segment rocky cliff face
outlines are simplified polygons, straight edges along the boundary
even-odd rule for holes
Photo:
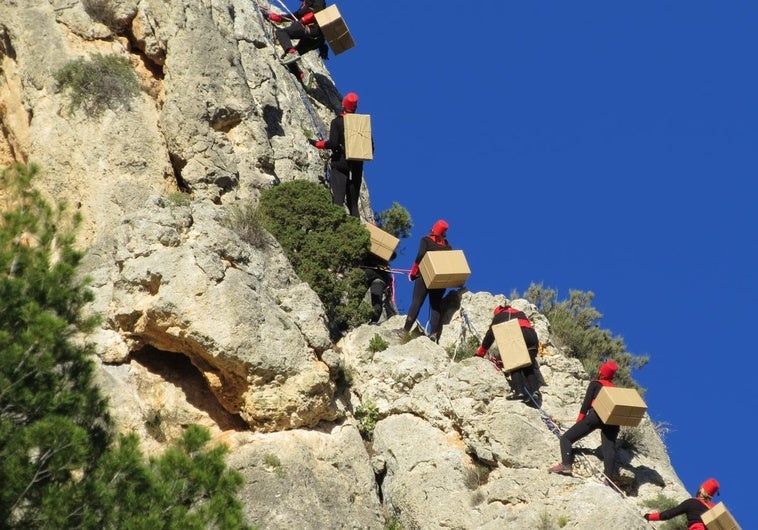
[[[92,278],[96,299],[91,308],[104,316],[102,328],[89,339],[97,345],[100,384],[109,397],[120,429],[139,432],[148,451],[158,451],[188,423],[200,423],[232,448],[229,462],[247,478],[243,494],[249,522],[264,528],[385,528],[391,520],[406,528],[645,528],[643,502],[662,493],[678,499],[687,495],[669,462],[664,445],[647,419],[635,433],[634,451],[622,446],[619,454],[628,496],[623,497],[593,477],[588,467],[572,478],[547,475],[546,468],[558,460],[558,444],[537,410],[504,399],[507,389],[503,376],[479,358],[454,363],[448,356],[471,332],[453,307],[439,345],[423,337],[403,344],[393,331],[401,326],[401,316],[376,327],[360,326],[336,344],[330,343],[319,298],[296,275],[273,238],[257,249],[247,244],[223,222],[231,205],[255,200],[261,189],[292,179],[318,180],[324,164],[305,137],[324,130],[340,103],[339,93],[318,58],[302,59],[316,74],[318,87],[308,93],[278,62],[270,28],[250,0],[6,0],[0,6],[0,164],[34,162],[43,170],[37,184],[52,198],[68,202],[85,216],[79,242],[88,252],[83,272]],[[125,56],[139,75],[142,91],[129,107],[97,116],[68,111],[68,101],[55,82],[54,73],[71,60],[97,53]],[[513,302],[533,317],[543,346],[544,409],[569,425],[586,388],[587,376],[578,362],[564,357],[553,344],[548,322],[524,300]],[[457,304],[466,310],[476,330],[486,331],[493,306],[505,299],[488,293],[458,293]],[[377,422],[369,441],[361,437],[356,411],[370,411]],[[581,442],[587,463],[600,469],[596,434]],[[367,346],[376,333],[385,338],[390,347],[374,354]],[[362,205],[367,219],[371,214],[366,193]]]

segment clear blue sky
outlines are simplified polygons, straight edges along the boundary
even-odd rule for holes
[[[419,239],[438,217],[448,220],[450,243],[465,251],[472,269],[469,290],[508,294],[514,289],[522,292],[533,282],[557,289],[563,299],[571,288],[595,293],[595,307],[603,313],[601,326],[623,337],[631,353],[650,356],[651,362],[634,376],[648,391],[646,398],[653,421],[668,423],[673,431],[665,438],[675,469],[690,492],[711,475],[722,483],[722,499],[744,528],[758,528],[753,488],[755,439],[747,433],[755,428],[756,342],[756,201],[753,182],[758,174],[758,68],[758,2],[568,2],[564,1],[504,2],[487,0],[476,3],[449,2],[415,3],[338,2],[358,45],[326,62],[342,94],[355,90],[360,96],[359,112],[371,114],[376,147],[375,159],[365,166],[375,212],[397,201],[409,209],[416,226],[394,266],[409,269]],[[401,279],[398,301],[406,310],[410,284]]]

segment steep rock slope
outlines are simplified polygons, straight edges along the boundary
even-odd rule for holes
[[[399,317],[378,327],[360,326],[336,345],[329,343],[323,309],[314,292],[297,278],[275,240],[269,239],[260,249],[249,246],[223,223],[231,204],[257,200],[259,190],[294,178],[318,182],[324,164],[305,137],[322,131],[339,106],[340,96],[320,61],[306,56],[304,63],[317,74],[318,88],[308,95],[277,61],[270,28],[250,0],[81,0],[8,0],[0,5],[0,162],[34,162],[43,168],[38,184],[51,198],[67,201],[83,214],[85,223],[78,242],[88,251],[83,272],[92,277],[96,298],[91,308],[104,316],[103,327],[89,339],[97,345],[100,384],[109,397],[120,429],[138,432],[149,451],[158,451],[188,423],[201,423],[232,448],[229,462],[247,478],[243,493],[248,520],[262,528],[383,528],[392,520],[407,528],[532,528],[561,521],[565,528],[645,528],[640,503],[661,493],[677,498],[686,495],[649,420],[642,424],[634,450],[619,451],[630,495],[625,499],[583,470],[574,478],[551,476],[544,470],[558,459],[558,443],[535,410],[503,399],[507,388],[504,378],[482,359],[452,362],[447,354],[471,333],[456,309],[465,308],[476,330],[485,331],[492,307],[504,297],[460,292],[439,345],[422,338],[403,344],[394,332],[402,324]],[[142,91],[128,106],[94,117],[80,111],[68,113],[68,98],[56,85],[54,73],[71,60],[97,53],[126,57],[139,75]],[[579,364],[553,347],[548,322],[524,301],[516,301],[534,318],[542,342],[545,410],[566,422],[575,415],[588,378]],[[362,440],[354,414],[360,409],[373,411],[377,422],[370,440]],[[584,441],[588,463],[598,466],[596,435]],[[378,333],[391,346],[372,354],[367,344]],[[363,203],[366,218],[372,217],[366,194]]]

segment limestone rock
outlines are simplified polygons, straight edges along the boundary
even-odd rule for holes
[[[326,425],[323,429],[306,431],[298,430],[254,436],[229,458],[229,465],[242,473],[246,480],[241,496],[252,522],[266,529],[287,529],[320,530],[325,528],[370,529],[383,530],[385,526],[373,471],[369,464],[368,456],[357,429],[351,425],[335,426]]]
[[[688,496],[669,461],[662,440],[649,418],[622,438],[617,452],[629,497],[621,497],[597,479],[599,435],[595,432],[577,445],[582,455],[575,478],[548,475],[546,469],[558,460],[558,440],[545,423],[545,413],[565,428],[573,422],[589,378],[579,362],[563,355],[553,339],[547,319],[527,300],[509,301],[532,319],[541,343],[544,412],[505,399],[508,381],[484,359],[450,359],[471,336],[483,335],[504,295],[451,290],[446,298],[445,327],[439,345],[423,337],[406,342],[397,334],[403,315],[377,326],[360,326],[333,345],[327,331],[323,307],[314,292],[297,277],[277,242],[269,236],[257,248],[242,240],[226,223],[228,209],[246,200],[255,205],[262,190],[297,178],[319,183],[324,162],[306,138],[325,137],[342,100],[321,60],[307,53],[300,64],[314,72],[318,87],[307,92],[278,60],[281,51],[257,3],[246,0],[11,0],[0,3],[0,163],[33,162],[42,168],[36,185],[51,199],[65,201],[85,219],[77,243],[86,253],[81,273],[90,277],[95,299],[87,310],[103,316],[102,327],[84,339],[95,345],[98,383],[108,397],[119,430],[138,433],[150,455],[158,453],[191,422],[210,428],[214,442],[230,445],[229,463],[246,477],[242,494],[248,521],[264,528],[384,528],[394,521],[404,528],[496,529],[559,526],[570,528],[643,528],[644,502],[662,493],[676,500]],[[58,86],[54,74],[71,61],[98,53],[127,58],[142,88],[138,96],[95,117],[70,106],[69,94]],[[372,221],[368,187],[361,192],[361,217]],[[387,349],[372,352],[367,345],[376,334],[388,343]]]
[[[181,353],[189,358],[227,411],[238,414],[256,428],[271,430],[316,425],[320,420],[337,418],[332,402],[334,387],[327,368],[315,355],[329,343],[321,304],[311,289],[305,289],[292,270],[284,267],[267,267],[265,253],[244,243],[224,225],[215,207],[201,203],[185,206],[156,198],[126,218],[111,244],[101,246],[88,257],[98,291],[97,309],[106,315],[112,329],[119,333],[127,347],[107,342],[101,354],[111,362],[126,361],[113,355],[116,350],[124,353],[144,351]],[[289,305],[278,306],[280,293],[288,305],[297,296],[300,309],[292,311]],[[271,252],[281,252],[276,246]]]

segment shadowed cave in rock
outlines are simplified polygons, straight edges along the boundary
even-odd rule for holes
[[[188,357],[182,354],[160,350],[151,346],[146,346],[132,353],[131,358],[152,373],[161,377],[168,383],[173,385],[180,389],[186,398],[188,404],[208,414],[209,418],[215,422],[221,430],[233,430],[240,431],[249,430],[249,426],[236,414],[229,413],[220,403],[208,386],[203,376],[192,363]]]

